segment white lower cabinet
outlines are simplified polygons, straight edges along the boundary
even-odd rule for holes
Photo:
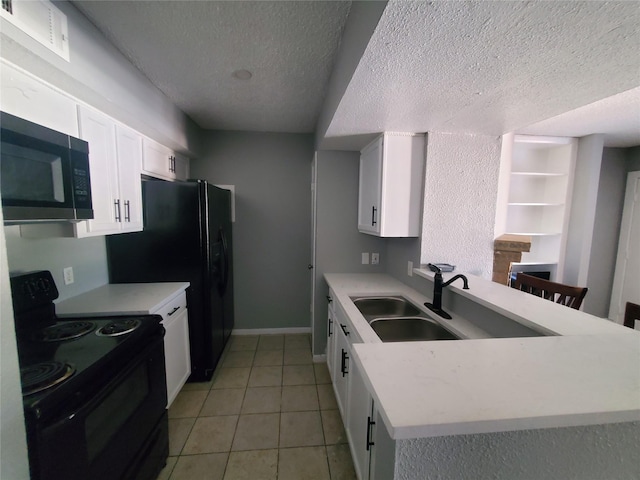
[[[327,366],[331,379],[335,380],[335,346],[336,342],[335,319],[335,310],[334,306],[335,304],[333,300],[334,296],[331,290],[327,298],[328,302],[327,336],[327,349],[326,354],[327,362]]]
[[[362,373],[353,359],[352,344],[363,342],[331,291],[329,296],[332,300],[329,305],[327,340],[327,362],[332,378],[337,403],[341,414],[351,453],[357,478],[361,480],[390,480],[394,478],[395,458],[395,441],[391,439],[377,412],[374,400],[366,385]]]
[[[350,376],[351,362],[351,347],[352,343],[359,343],[361,340],[356,333],[351,324],[351,323],[339,304],[335,304],[333,312],[332,331],[333,342],[335,342],[333,357],[333,382],[337,403],[342,416],[343,422],[347,423],[349,395],[348,384]]]
[[[353,458],[356,474],[359,479],[369,479],[371,450],[375,443],[373,435],[375,431],[376,424],[374,414],[374,405],[373,400],[367,389],[361,373],[353,361],[350,368],[348,385],[349,409],[345,429]]]
[[[184,291],[181,295],[170,301],[153,313],[163,316],[162,324],[166,330],[164,339],[167,389],[168,402],[167,408],[171,405],[186,382],[191,372],[188,314],[186,299]]]

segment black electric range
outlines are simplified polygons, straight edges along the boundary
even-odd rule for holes
[[[11,283],[30,465],[32,479],[46,480],[57,478],[74,479],[155,478],[164,464],[168,453],[166,402],[166,387],[163,338],[164,330],[157,315],[76,318],[67,320],[56,318],[54,301],[59,295],[50,271],[39,271],[11,277]]]

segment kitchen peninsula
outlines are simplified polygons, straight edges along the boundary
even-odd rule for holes
[[[354,304],[352,297],[379,296],[403,296],[417,307],[430,300],[431,281],[425,281],[425,296],[387,275],[326,274],[335,311],[334,323],[344,321],[352,330],[347,372],[349,385],[343,417],[360,477],[370,470],[371,479],[474,478],[636,478],[640,467],[635,453],[640,446],[640,333],[613,323],[467,274],[470,290],[450,285],[444,304],[453,318],[448,320],[432,317],[461,339],[445,341],[383,343]],[[502,327],[514,323],[533,331],[538,336],[496,335]],[[359,410],[365,411],[366,432],[350,429]],[[359,461],[361,439],[366,434],[367,454]],[[429,280],[433,273],[417,268],[414,273]],[[367,390],[358,392],[359,382]],[[347,405],[355,401],[362,405]]]

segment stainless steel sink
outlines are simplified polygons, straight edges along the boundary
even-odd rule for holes
[[[382,318],[376,319],[370,322],[372,328],[383,342],[427,341],[432,340],[453,340],[459,338],[434,321],[423,317],[405,317],[399,318],[395,318]]]
[[[383,342],[423,341],[430,340],[450,340],[459,338],[450,332],[435,321],[405,298],[400,296],[377,296],[373,297],[351,297],[352,301],[368,322],[374,331]]]
[[[367,297],[357,298],[352,298],[354,303],[361,313],[367,318],[410,316],[414,316],[420,314],[420,310],[403,297]]]

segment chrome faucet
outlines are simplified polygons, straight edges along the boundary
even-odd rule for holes
[[[461,274],[457,274],[446,282],[443,282],[442,272],[440,268],[430,263],[427,265],[435,273],[434,280],[433,303],[425,303],[424,305],[432,311],[445,319],[451,319],[452,317],[442,309],[442,292],[443,288],[449,285],[459,278],[463,279],[463,289],[469,289],[467,278]]]

